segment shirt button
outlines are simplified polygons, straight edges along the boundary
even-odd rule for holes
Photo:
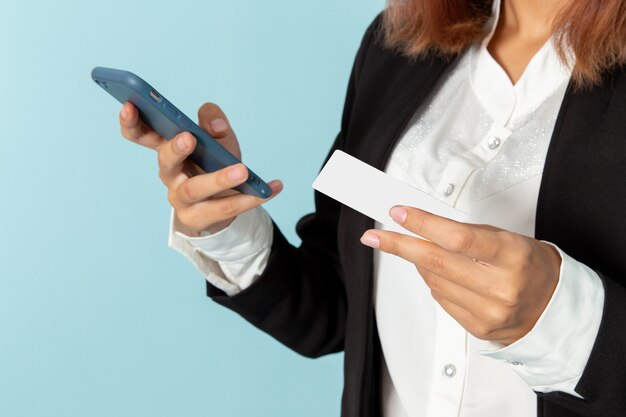
[[[454,377],[456,374],[456,367],[452,364],[449,364],[445,365],[442,371],[442,374],[447,377],[450,378]]]
[[[447,184],[445,188],[443,190],[443,194],[445,197],[449,197],[453,193],[455,188],[454,184]]]
[[[489,140],[487,144],[489,149],[493,150],[497,149],[500,145],[501,144],[501,140],[499,138],[495,137]]]

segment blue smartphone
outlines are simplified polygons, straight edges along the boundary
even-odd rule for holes
[[[178,109],[154,88],[138,76],[130,72],[121,70],[101,67],[95,67],[91,73],[92,79],[101,87],[121,103],[130,102],[136,106],[143,121],[168,141],[183,131],[188,131],[197,139],[197,146],[189,158],[193,162],[208,173],[216,171],[241,162],[212,137]],[[272,189],[259,177],[252,170],[248,169],[249,175],[246,182],[233,188],[241,192],[264,198],[271,197]]]

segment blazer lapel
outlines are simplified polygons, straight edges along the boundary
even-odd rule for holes
[[[394,146],[409,121],[434,87],[450,62],[438,58],[411,61],[399,56],[394,56],[383,50],[374,50],[366,66],[369,70],[361,76],[361,87],[357,88],[357,106],[352,110],[351,127],[346,140],[344,150],[361,160],[383,171]],[[375,221],[343,205],[340,214],[338,240],[350,295],[346,339],[357,343],[345,345],[345,368],[355,370],[354,380],[359,384],[347,386],[346,390],[355,401],[343,407],[355,407],[355,414],[365,417],[378,416],[378,363],[380,355],[380,344],[377,338],[372,304],[373,262],[373,250],[359,243],[359,239],[364,231],[373,227]]]
[[[361,75],[350,126],[344,150],[348,153],[380,170],[384,170],[391,153],[401,134],[420,106],[432,91],[443,73],[457,57],[446,59],[439,57],[411,60],[383,49],[375,49],[365,66],[369,69]],[[371,297],[369,285],[373,271],[373,250],[362,245],[355,245],[364,231],[374,227],[375,221],[343,205],[340,224],[344,225],[339,232],[339,246],[344,249],[349,264],[357,263],[359,277],[366,277],[368,283],[363,294],[368,301]]]
[[[368,59],[375,62],[370,64],[367,72],[362,75],[361,84],[368,87],[358,90],[358,97],[356,101],[361,106],[354,109],[353,115],[358,118],[358,123],[352,123],[353,128],[350,133],[347,145],[348,151],[361,160],[379,169],[383,170],[394,146],[408,123],[419,107],[436,86],[438,80],[456,57],[445,59],[438,57],[411,60],[384,50],[376,50],[374,55]]]
[[[353,119],[357,119],[356,123],[352,122],[350,131],[346,142],[345,151],[359,159],[383,171],[391,153],[401,134],[422,103],[433,90],[442,74],[449,67],[453,60],[433,57],[427,59],[411,60],[384,50],[375,50],[374,56],[369,57],[374,63],[368,62],[368,71],[362,75],[361,85],[368,87],[358,89],[358,97],[355,102],[361,104],[353,109]],[[359,276],[367,277],[371,280],[373,269],[373,251],[365,246],[354,244],[365,230],[375,226],[373,220],[345,206],[341,213],[344,218],[341,223],[348,226],[343,232],[344,241],[339,244],[349,252],[352,262],[356,261],[359,266]],[[366,291],[369,298],[369,287]]]
[[[610,201],[624,199],[623,189],[618,185],[612,190],[606,179],[620,178],[620,172],[624,171],[621,156],[626,147],[622,134],[624,124],[623,112],[612,110],[621,106],[621,95],[614,96],[615,91],[624,88],[624,80],[619,70],[606,76],[602,84],[586,90],[577,91],[570,85],[561,106],[546,158],[539,194],[534,237],[553,242],[570,255],[588,265],[612,265],[624,257],[608,256],[614,248],[606,243],[606,238],[616,232],[619,225],[606,220],[611,216],[597,216],[604,210],[610,210],[610,205],[585,196],[597,195],[601,189]],[[625,266],[617,267],[608,270],[623,271]]]

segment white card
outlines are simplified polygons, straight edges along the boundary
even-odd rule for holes
[[[466,214],[427,194],[337,149],[333,154],[316,179],[313,184],[313,188],[394,230],[398,230],[398,226],[389,215],[389,210],[396,205],[415,207],[437,215],[461,222],[465,221]],[[404,234],[409,232],[403,229]]]

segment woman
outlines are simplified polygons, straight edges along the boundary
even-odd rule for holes
[[[389,214],[400,226],[429,240],[423,240],[385,230],[368,218],[316,192],[316,211],[297,223],[302,246],[293,248],[259,206],[263,200],[229,191],[247,177],[243,164],[205,175],[184,160],[194,150],[194,138],[186,132],[168,143],[139,121],[136,109],[126,103],[120,117],[124,137],[158,150],[161,179],[168,188],[173,212],[170,245],[188,257],[208,279],[208,295],[303,355],[314,357],[345,350],[345,379],[341,416],[411,417],[416,416],[614,416],[626,414],[626,373],[621,370],[626,349],[625,325],[626,227],[620,216],[626,208],[626,77],[622,68],[626,57],[626,1],[562,0],[409,0],[393,2],[368,30],[356,58],[348,90],[341,131],[331,150],[342,150],[468,213],[468,223],[459,223],[409,207],[393,207]],[[199,110],[200,125],[238,156],[237,140],[220,108],[209,103]],[[271,183],[275,196],[283,188],[279,180]]]

